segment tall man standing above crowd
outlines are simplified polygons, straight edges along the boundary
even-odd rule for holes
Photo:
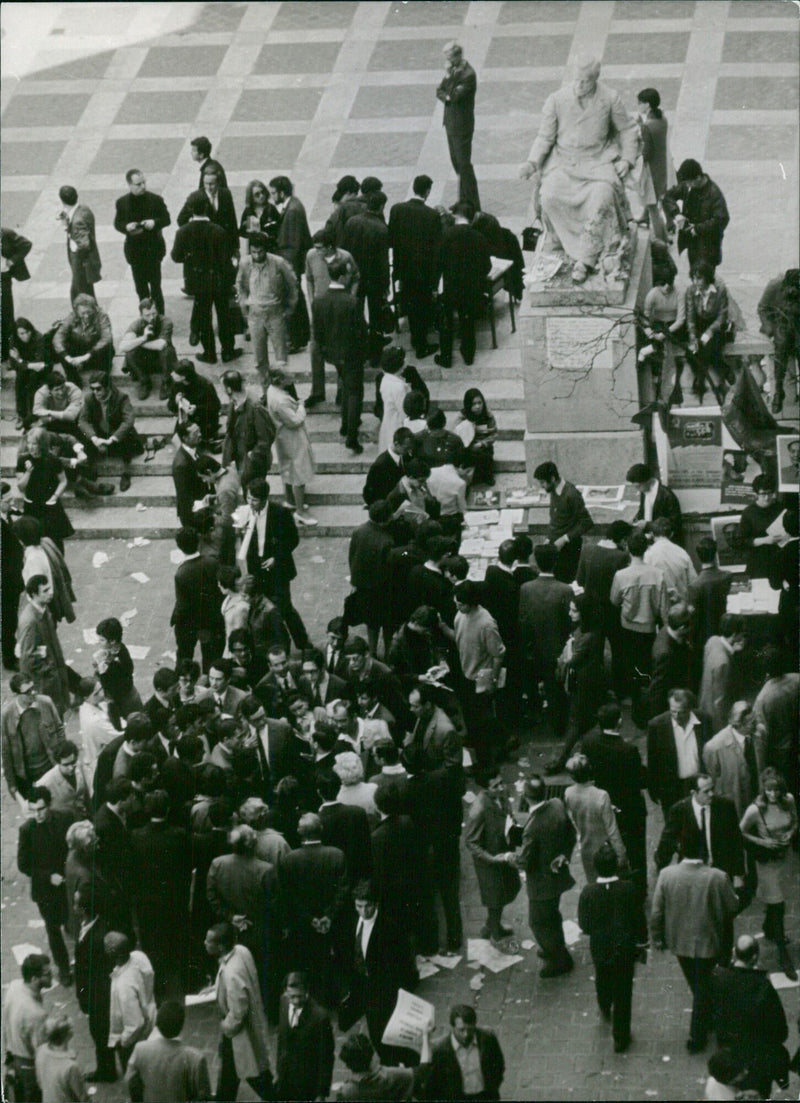
[[[166,251],[162,230],[172,222],[167,207],[162,197],[146,190],[146,178],[139,169],[131,169],[125,174],[130,192],[117,200],[114,226],[117,231],[125,235],[124,254],[131,269],[138,299],[153,298],[158,315],[164,313],[164,300],[161,287],[161,263]]]
[[[445,76],[437,89],[436,96],[444,105],[443,123],[446,130],[450,155],[453,168],[459,177],[459,201],[471,204],[474,212],[481,210],[477,182],[471,160],[474,129],[474,110],[477,82],[475,71],[463,57],[463,48],[453,40],[444,47],[445,65]]]
[[[367,348],[367,332],[361,304],[347,292],[343,281],[347,275],[347,263],[336,258],[329,266],[331,282],[326,293],[312,303],[312,309],[315,340],[324,361],[335,365],[340,377],[342,388],[342,405],[341,432],[347,448],[357,454],[363,453],[363,448],[358,439],[364,384],[364,360]]]
[[[306,257],[311,245],[311,237],[305,209],[301,201],[295,196],[292,182],[286,176],[278,176],[270,180],[269,187],[272,200],[281,215],[281,220],[278,235],[278,251],[291,267],[297,280],[298,288],[297,301],[288,320],[289,352],[299,352],[307,345],[310,337],[310,330],[307,306],[300,282],[304,270]]]
[[[417,359],[424,359],[437,349],[428,343],[428,335],[433,318],[433,296],[437,281],[436,261],[441,235],[441,221],[436,211],[427,205],[433,182],[429,176],[419,175],[413,180],[413,198],[392,206],[388,222],[395,277],[399,282],[402,304],[408,317],[411,340]]]

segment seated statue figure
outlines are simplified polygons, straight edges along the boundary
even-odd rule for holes
[[[599,81],[600,64],[595,58],[583,57],[576,64],[573,83],[550,95],[544,105],[539,133],[531,150],[530,159],[520,170],[521,178],[536,176],[542,219],[556,247],[560,246],[574,262],[572,279],[581,284],[599,265],[602,257],[614,251],[625,233],[630,215],[623,182],[635,161],[637,153],[637,130],[618,93]]]

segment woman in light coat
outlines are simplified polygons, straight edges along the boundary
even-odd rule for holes
[[[469,810],[466,827],[465,844],[473,859],[482,903],[487,909],[487,922],[481,931],[481,937],[499,940],[513,934],[512,930],[502,926],[502,909],[515,900],[520,888],[519,872],[507,859],[507,854],[513,850],[506,835],[506,823],[510,810],[505,784],[499,769],[488,769],[475,777],[480,789]]]
[[[576,754],[567,761],[566,768],[575,783],[565,790],[564,801],[567,811],[575,826],[579,838],[582,862],[588,883],[595,883],[597,876],[593,857],[606,841],[611,842],[621,867],[627,863],[627,854],[617,826],[614,810],[607,792],[594,786],[590,762],[584,754]]]
[[[290,394],[291,380],[280,370],[272,372],[266,393],[267,409],[276,429],[275,449],[285,490],[287,503],[296,507],[295,518],[300,525],[312,526],[318,523],[309,513],[305,500],[305,486],[313,478],[315,471],[312,449],[306,426],[306,410],[304,404]]]
[[[387,451],[392,443],[395,431],[404,425],[405,417],[403,402],[410,388],[400,374],[405,356],[405,351],[397,346],[385,349],[381,358],[381,367],[383,375],[380,381],[379,391],[383,407],[378,440],[378,454]]]

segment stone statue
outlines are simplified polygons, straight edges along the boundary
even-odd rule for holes
[[[575,66],[573,83],[550,95],[544,104],[540,130],[527,161],[520,171],[521,178],[534,178],[543,222],[556,248],[561,248],[573,262],[572,281],[581,284],[598,268],[613,268],[626,235],[630,214],[623,182],[635,162],[637,153],[637,130],[618,93],[599,81],[600,62],[585,56]]]

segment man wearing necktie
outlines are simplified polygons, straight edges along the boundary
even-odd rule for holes
[[[276,1082],[276,1098],[283,1100],[323,1100],[329,1098],[334,1060],[334,1041],[332,1025],[328,1014],[309,994],[306,974],[299,970],[288,974],[284,993],[281,997],[277,1045]]]

